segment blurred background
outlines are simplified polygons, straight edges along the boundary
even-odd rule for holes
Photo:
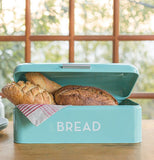
[[[31,35],[60,35],[65,36],[69,35],[69,0],[30,0],[31,12]],[[74,8],[75,13],[74,34],[77,35],[113,35],[113,0],[82,0],[78,1],[76,0]],[[119,63],[126,63],[135,65],[138,69],[140,73],[139,78],[132,92],[154,92],[154,40],[139,41],[119,41]],[[154,0],[120,0],[119,29],[119,35],[154,35]],[[20,0],[0,0],[0,36],[21,36],[25,35],[25,3]],[[9,82],[13,81],[13,76],[14,68],[19,64],[25,62],[25,41],[6,41],[0,40],[0,89]],[[91,41],[75,41],[74,52],[74,61],[77,63],[112,63],[112,59],[113,45],[112,41],[98,41],[95,40]],[[65,63],[69,62],[69,41],[31,41],[31,63]],[[132,99],[141,105],[143,110],[143,119],[154,119],[154,99]],[[10,120],[12,119],[12,113],[14,106],[6,99],[2,99],[5,106],[6,117]]]

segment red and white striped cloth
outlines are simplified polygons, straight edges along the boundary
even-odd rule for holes
[[[68,106],[60,105],[40,105],[36,104],[38,105],[26,104],[19,104],[21,105],[17,105],[17,107],[31,122],[33,124],[36,126],[40,126],[39,125],[50,117],[58,111]]]

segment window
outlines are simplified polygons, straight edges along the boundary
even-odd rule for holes
[[[11,4],[9,0],[0,0],[0,75],[1,77],[0,88],[12,79],[13,70],[16,65],[23,62],[30,63],[58,62],[63,63],[71,62],[102,63],[128,63],[137,66],[140,72],[140,77],[130,97],[140,99],[147,99],[144,104],[145,114],[151,112],[153,109],[146,106],[154,104],[154,95],[153,90],[154,86],[154,63],[153,65],[154,57],[154,24],[153,20],[154,16],[154,0],[148,0],[141,1],[133,0],[106,0],[102,1],[98,0],[83,0],[79,1],[71,0],[37,0],[25,0],[25,2],[18,0],[11,0]],[[147,114],[144,118],[148,118]],[[154,117],[150,115],[149,118]],[[149,112],[145,109],[148,108]]]

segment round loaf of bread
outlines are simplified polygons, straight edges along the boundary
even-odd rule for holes
[[[67,85],[69,86],[65,86],[56,91],[54,95],[56,104],[61,105],[118,105],[118,103],[117,101],[112,95],[105,91],[101,89],[95,87],[85,86],[71,85]]]

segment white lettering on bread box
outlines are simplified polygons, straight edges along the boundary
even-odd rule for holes
[[[99,131],[101,128],[101,123],[97,121],[92,121],[91,123],[78,121],[73,122],[67,121],[69,122],[65,122],[59,121],[61,122],[57,122],[57,131],[60,132],[82,132],[86,131],[93,132]]]

